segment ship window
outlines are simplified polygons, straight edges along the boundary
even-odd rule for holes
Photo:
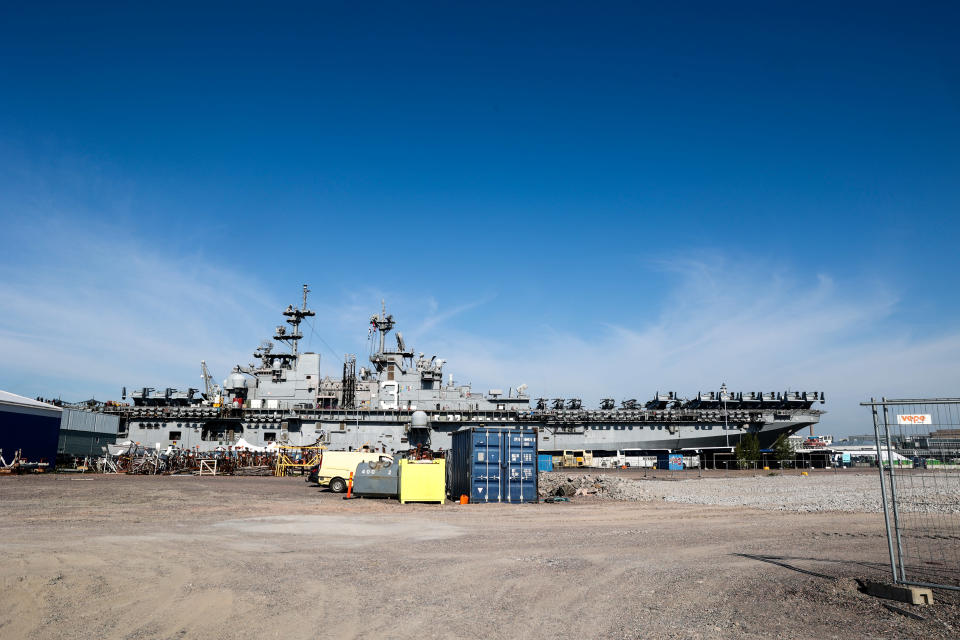
[[[388,380],[391,381],[395,379],[395,365],[391,364],[388,367]]]
[[[263,440],[266,441],[275,441],[276,439],[276,433],[271,432],[267,432],[263,434]]]
[[[169,433],[169,439],[172,441],[177,441],[181,440],[181,431],[172,431],[170,432]]]
[[[311,379],[311,375],[306,375],[305,379],[309,380]]]

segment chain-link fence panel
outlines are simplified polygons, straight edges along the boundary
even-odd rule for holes
[[[876,451],[892,574],[896,583],[960,590],[960,398],[940,399],[884,399],[861,403],[871,409],[876,439]]]

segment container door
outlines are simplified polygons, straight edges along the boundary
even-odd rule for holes
[[[470,476],[471,480],[470,497],[470,502],[498,502],[502,500],[501,489],[502,433],[498,431],[475,429],[471,435],[473,439],[472,456],[470,463]]]
[[[506,434],[503,439],[504,455],[504,485],[502,491],[504,501],[516,503],[527,502],[533,502],[537,500],[537,449],[535,433],[530,431],[514,431]]]

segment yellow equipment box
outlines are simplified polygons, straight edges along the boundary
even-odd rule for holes
[[[412,460],[400,460],[399,473],[399,498],[401,505],[410,502],[437,502],[441,504],[445,501],[445,459],[416,461]]]

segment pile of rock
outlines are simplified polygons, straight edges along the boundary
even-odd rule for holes
[[[610,475],[596,474],[570,475],[558,473],[541,473],[539,480],[539,494],[541,498],[552,497],[562,497],[589,496],[613,500],[638,500],[649,499],[639,482]]]

